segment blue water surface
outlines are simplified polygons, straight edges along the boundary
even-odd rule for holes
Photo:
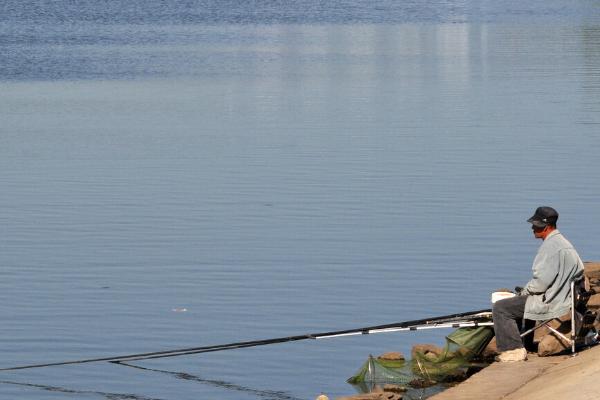
[[[493,289],[525,284],[538,245],[525,221],[538,205],[552,205],[560,211],[559,227],[587,260],[600,260],[596,234],[600,137],[600,4],[596,1],[379,1],[6,1],[0,5],[0,340],[1,367],[163,350],[352,328],[486,308]],[[306,341],[134,363],[142,369],[104,363],[76,365],[0,373],[0,399],[266,399],[283,400],[312,399],[322,392],[333,398],[355,392],[345,381],[369,355],[390,351],[410,352],[411,344],[427,342],[441,344],[448,330]]]

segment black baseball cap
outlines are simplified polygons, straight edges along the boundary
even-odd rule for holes
[[[557,220],[559,215],[558,213],[554,208],[546,206],[542,206],[537,208],[533,216],[526,221],[530,223],[535,227],[542,228],[548,225],[556,225]]]

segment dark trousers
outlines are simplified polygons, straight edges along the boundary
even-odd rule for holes
[[[493,304],[493,318],[497,347],[498,351],[506,351],[524,347],[520,334],[519,325],[523,319],[526,300],[528,296],[515,296],[515,297],[499,300]]]

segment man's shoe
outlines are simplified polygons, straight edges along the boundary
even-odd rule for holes
[[[523,361],[527,360],[527,351],[523,348],[517,348],[517,349],[505,351],[500,353],[495,359],[500,362],[514,362]]]

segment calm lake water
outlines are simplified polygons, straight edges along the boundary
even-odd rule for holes
[[[538,205],[552,205],[562,213],[558,225],[586,260],[600,259],[597,233],[600,159],[600,6],[598,1],[322,1],[4,1],[0,14],[0,367],[216,344],[357,327],[486,308],[493,289],[526,283],[538,245],[525,221]],[[149,371],[102,363],[0,373],[0,399],[182,399],[312,399],[322,391],[332,398],[355,391],[345,382],[369,355],[393,350],[408,353],[415,342],[442,343],[448,331],[386,334],[284,344],[135,363]]]

